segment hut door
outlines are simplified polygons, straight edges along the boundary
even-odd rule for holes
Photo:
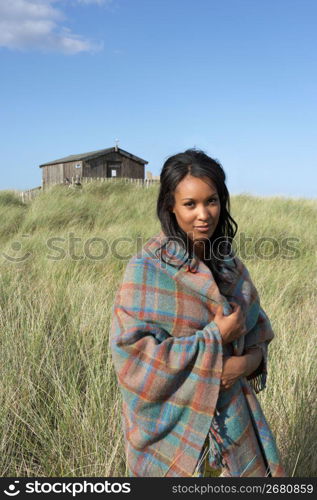
[[[121,177],[121,162],[109,162],[107,166],[107,177]]]

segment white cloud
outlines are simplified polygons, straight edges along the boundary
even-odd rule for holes
[[[44,51],[56,51],[68,54],[75,54],[81,52],[93,52],[102,48],[102,44],[97,44],[82,36],[74,33],[62,24],[65,19],[63,12],[58,6],[59,0],[0,0],[0,46],[12,49],[19,49],[23,50],[32,49],[38,49]],[[101,0],[76,0],[81,3],[105,3]]]

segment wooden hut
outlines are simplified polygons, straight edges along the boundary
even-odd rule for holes
[[[74,178],[81,178],[85,177],[94,178],[103,178],[116,177],[140,179],[144,180],[145,176],[145,166],[148,162],[143,159],[123,150],[117,146],[111,148],[80,154],[72,155],[42,164],[38,167],[42,169],[42,187],[44,188],[56,184],[64,184],[71,183]]]

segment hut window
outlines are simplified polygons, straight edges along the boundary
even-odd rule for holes
[[[112,161],[107,163],[107,177],[121,177],[121,165],[123,164],[119,161]]]
[[[75,166],[76,169],[81,168],[81,164],[79,163],[78,162]]]

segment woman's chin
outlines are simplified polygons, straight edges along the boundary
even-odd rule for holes
[[[200,241],[209,240],[210,236],[207,232],[206,234],[202,234],[196,235],[195,234],[194,241],[198,241],[198,242]]]
[[[207,241],[209,240],[212,234],[211,230],[207,233],[195,232],[192,231],[186,234],[193,243],[197,243]]]

